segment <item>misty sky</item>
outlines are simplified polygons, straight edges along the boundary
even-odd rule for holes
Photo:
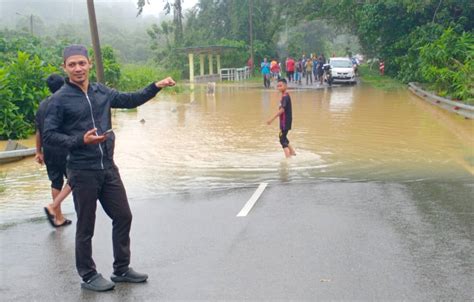
[[[63,3],[86,3],[86,0],[0,0],[0,13],[1,15],[3,5],[10,4],[23,5],[24,9],[28,10],[28,4],[31,3],[37,4],[40,3],[45,6],[49,6],[54,7],[58,2]],[[164,0],[149,0],[150,4],[146,5],[143,12],[144,15],[153,15],[158,16],[163,9]],[[95,3],[131,3],[136,6],[137,0],[94,0]],[[193,7],[199,0],[184,0],[182,4],[184,10]]]
[[[163,0],[151,0],[149,5],[146,6],[144,10],[144,14],[155,14],[156,16],[156,12],[163,8]],[[183,9],[187,9],[192,7],[199,1],[197,0],[184,0],[182,4]],[[118,1],[116,0],[100,0],[101,1],[107,2],[114,1]],[[132,0],[131,1],[135,3],[137,2],[133,0]],[[95,0],[95,1],[99,1],[99,0]]]

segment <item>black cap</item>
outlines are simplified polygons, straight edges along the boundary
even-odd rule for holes
[[[86,57],[87,59],[88,57],[88,52],[86,47],[82,45],[71,45],[69,46],[68,46],[64,49],[63,56],[64,61],[66,61],[70,56],[77,55],[81,55]]]

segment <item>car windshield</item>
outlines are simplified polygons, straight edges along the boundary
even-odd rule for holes
[[[347,60],[332,60],[331,59],[330,64],[334,69],[334,67],[339,68],[351,68],[352,66],[352,62]]]

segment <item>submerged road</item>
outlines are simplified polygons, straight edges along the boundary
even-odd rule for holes
[[[0,297],[2,301],[130,301],[189,300],[274,300],[279,299],[330,300],[474,300],[473,287],[473,184],[429,182],[394,183],[371,182],[367,183],[323,182],[300,184],[269,183],[246,216],[236,217],[258,187],[184,194],[163,195],[147,200],[130,200],[134,218],[132,229],[132,265],[135,269],[150,274],[146,284],[118,284],[113,292],[99,293],[82,290],[74,265],[74,225],[54,231],[43,219],[6,227],[0,231],[1,253]],[[112,263],[111,223],[99,205],[93,254],[99,270],[104,276],[110,276]]]

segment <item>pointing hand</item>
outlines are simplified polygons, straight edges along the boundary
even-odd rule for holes
[[[156,82],[155,83],[156,87],[161,88],[167,87],[171,87],[176,85],[176,82],[170,77],[168,77],[160,81]]]

